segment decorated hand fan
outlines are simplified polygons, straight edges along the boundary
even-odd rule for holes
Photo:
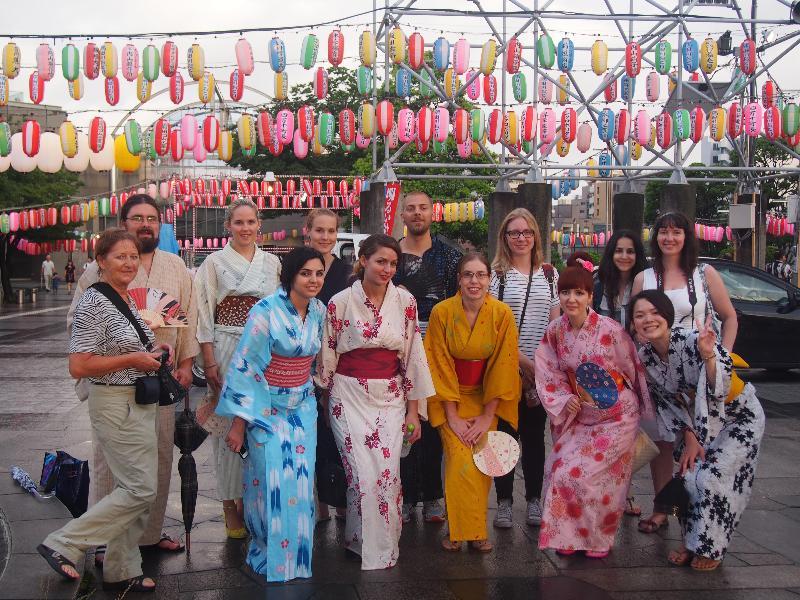
[[[188,327],[188,320],[178,301],[170,295],[157,288],[135,288],[128,290],[129,296],[133,299],[138,311],[142,317],[154,327]]]
[[[513,470],[520,456],[520,447],[516,440],[508,434],[500,431],[488,431],[473,448],[473,460],[479,471],[491,477],[500,477]]]
[[[613,376],[607,371],[595,363],[583,363],[576,369],[576,383],[589,394],[597,407],[603,409],[611,408],[617,402],[618,396],[618,387],[617,382]]]

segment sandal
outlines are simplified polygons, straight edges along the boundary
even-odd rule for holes
[[[663,521],[659,522],[650,517],[645,519],[641,519],[638,524],[638,530],[643,533],[650,534],[655,533],[661,529],[668,528],[669,522],[668,518],[665,514]]]
[[[634,504],[635,498],[633,495],[626,497],[626,507],[623,513],[629,516],[641,516],[642,512],[641,507]]]
[[[131,592],[154,592],[156,588],[155,581],[152,586],[143,584],[145,579],[150,579],[142,575],[136,577],[116,582],[103,582],[102,587],[105,590]]]
[[[687,565],[691,562],[693,562],[693,553],[684,547],[682,550],[674,550],[669,553],[667,561],[673,566],[682,567]]]
[[[594,551],[589,550],[585,551],[586,558],[599,559],[603,559],[609,556],[610,550],[600,551]]]
[[[107,547],[106,545],[101,545],[96,547],[94,555],[94,563],[96,568],[101,569],[103,568],[104,558],[106,553]]]
[[[705,572],[709,572],[714,570],[718,568],[722,561],[720,560],[715,560],[705,557],[699,555],[695,555],[691,562],[691,566],[693,570],[698,571]]]
[[[160,538],[157,543],[149,545],[140,546],[140,549],[149,550],[159,550],[164,552],[177,553],[183,552],[185,550],[185,546],[178,541],[172,538],[163,531]],[[166,547],[162,545],[165,541],[176,546],[174,547]]]
[[[570,556],[575,554],[577,550],[567,549],[556,549],[555,551],[558,555],[565,556]]]
[[[470,542],[470,548],[476,551],[483,553],[488,553],[492,551],[494,547],[492,543],[487,539],[483,540],[478,540]]]
[[[449,538],[446,537],[441,540],[441,545],[443,549],[449,552],[459,552],[462,547],[462,542],[451,541]]]
[[[60,553],[42,544],[38,544],[37,550],[41,556],[45,559],[52,569],[64,578],[70,581],[77,581],[80,577],[75,564]],[[77,575],[74,577],[68,574],[64,569],[64,567],[72,568]]]

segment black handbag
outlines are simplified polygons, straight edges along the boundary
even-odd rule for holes
[[[684,478],[676,475],[655,495],[654,504],[659,510],[668,514],[672,514],[681,519],[687,517],[690,498],[685,486]]]
[[[76,459],[66,452],[60,450],[55,452],[46,452],[44,457],[40,487],[44,494],[55,492],[56,496],[75,518],[79,517],[87,511],[90,478],[88,461]]]

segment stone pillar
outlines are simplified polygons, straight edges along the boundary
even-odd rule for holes
[[[544,246],[543,253],[546,261],[550,262],[550,236],[552,203],[551,186],[546,183],[525,183],[518,186],[517,192],[494,192],[489,198],[489,221],[488,226],[489,232],[488,252],[490,260],[493,259],[500,225],[508,213],[517,208],[525,208],[531,212],[539,225],[541,238]]]
[[[383,233],[385,191],[383,183],[377,183],[373,182],[368,190],[362,190],[359,197],[360,205],[360,233],[368,234]]]
[[[696,217],[696,190],[694,185],[690,184],[667,184],[662,190],[660,206],[660,210],[662,214],[666,212],[680,212],[684,214],[693,225]]]
[[[616,231],[624,229],[630,230],[640,235],[643,228],[644,198],[643,194],[627,192],[621,192],[613,195],[612,218],[612,231]]]

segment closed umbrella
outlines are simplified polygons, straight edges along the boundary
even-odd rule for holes
[[[181,481],[181,506],[186,535],[186,545],[187,553],[190,553],[190,533],[194,519],[198,489],[196,464],[192,453],[200,446],[209,433],[197,423],[194,412],[189,409],[189,400],[187,395],[184,402],[184,411],[176,418],[174,440],[181,453],[178,465],[178,469]]]

